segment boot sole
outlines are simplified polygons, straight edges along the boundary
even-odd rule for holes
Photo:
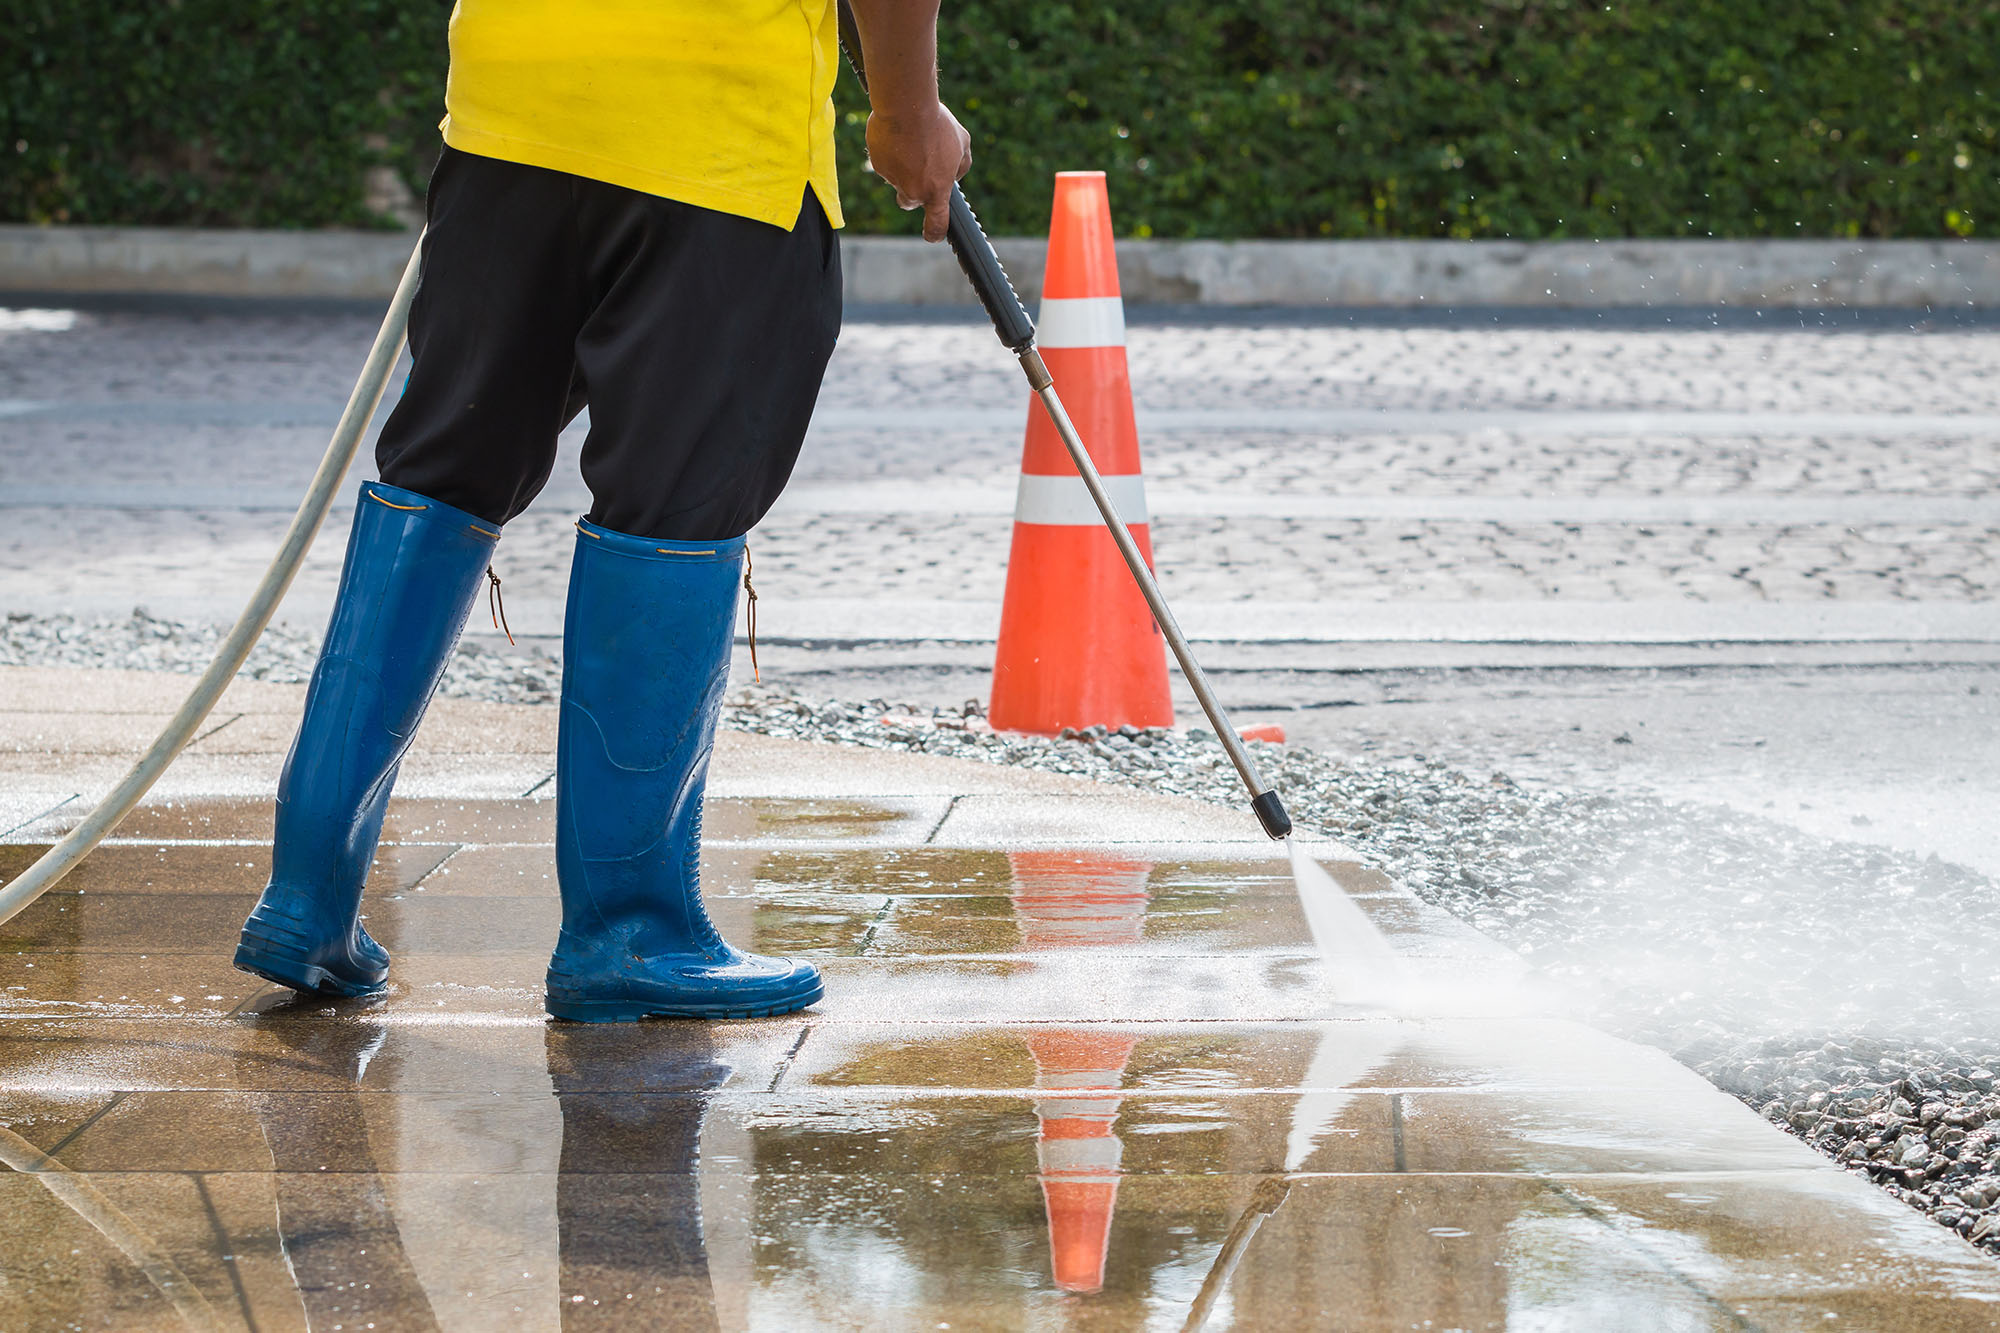
[[[662,1004],[631,1000],[565,1000],[547,996],[544,1006],[549,1014],[560,1020],[586,1023],[631,1022],[651,1017],[700,1019],[743,1019],[780,1016],[801,1010],[819,1001],[824,995],[824,985],[817,985],[808,993],[792,998],[759,1005],[727,1004]]]
[[[363,982],[345,980],[324,967],[268,949],[255,949],[246,943],[239,946],[233,960],[234,968],[298,992],[355,998],[377,994],[385,989],[386,978]]]

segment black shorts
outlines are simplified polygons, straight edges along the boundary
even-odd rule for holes
[[[446,149],[430,184],[420,283],[409,319],[412,377],[381,433],[376,455],[382,479],[502,524],[525,509],[549,478],[561,429],[587,404],[591,418],[580,467],[593,496],[592,521],[617,531],[671,540],[714,540],[742,535],[768,512],[793,470],[840,324],[841,278],[836,234],[809,188],[793,231],[592,180]]]

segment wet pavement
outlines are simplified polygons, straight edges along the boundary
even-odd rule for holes
[[[397,955],[390,993],[370,1003],[302,1002],[228,967],[229,950],[268,864],[269,795],[300,689],[256,684],[232,692],[200,754],[87,865],[0,933],[0,1328],[777,1328],[1875,1329],[1952,1330],[2000,1327],[2000,1268],[1661,1055],[1552,1016],[1515,957],[1325,842],[1312,850],[1400,956],[1409,1004],[1366,1004],[1317,954],[1287,866],[1242,813],[987,765],[730,735],[719,751],[704,870],[717,923],[740,945],[812,956],[830,975],[827,1001],[791,1018],[715,1024],[553,1025],[542,1018],[540,976],[556,928],[547,711],[441,700],[390,816],[366,907],[369,929]],[[78,801],[148,735],[176,681],[142,673],[0,670],[0,789],[44,804],[0,825],[0,879],[75,819]]]

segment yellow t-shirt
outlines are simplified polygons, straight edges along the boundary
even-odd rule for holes
[[[832,88],[837,68],[837,20],[834,0],[458,0],[451,18],[444,140],[462,151],[566,172],[792,229],[808,184],[835,226],[842,225],[834,161]]]

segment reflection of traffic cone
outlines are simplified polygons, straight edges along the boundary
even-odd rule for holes
[[[1012,886],[1011,898],[1025,947],[1031,950],[1101,947],[1138,944],[1143,936],[1151,863],[1078,853],[1041,851],[1009,853]]]
[[[988,721],[998,730],[1054,733],[1067,726],[1170,726],[1172,714],[1163,644],[1147,608],[1043,407],[1031,401]],[[1058,390],[1139,549],[1150,564],[1152,559],[1107,192],[1103,172],[1058,173],[1037,341]]]
[[[1071,1095],[1038,1097],[1038,1160],[1049,1228],[1053,1274],[1057,1287],[1072,1292],[1098,1291],[1104,1284],[1110,1230],[1120,1175],[1122,1145],[1113,1131],[1121,1096],[1076,1097],[1076,1090],[1117,1089],[1137,1038],[1113,1034],[1057,1031],[1032,1034],[1025,1039],[1038,1068],[1037,1088]]]

